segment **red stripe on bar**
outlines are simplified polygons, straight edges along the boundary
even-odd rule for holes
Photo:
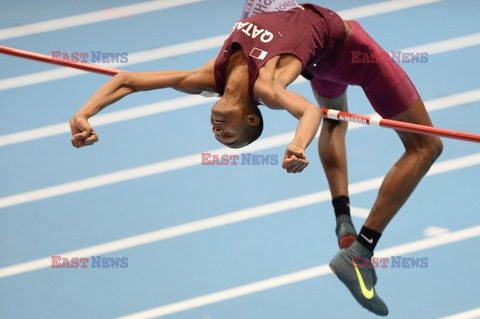
[[[410,132],[437,136],[455,139],[467,141],[480,143],[480,135],[478,134],[469,133],[458,131],[439,128],[404,122],[387,119],[382,119],[379,126],[393,129]],[[339,120],[365,124],[370,124],[370,116],[359,115],[351,113],[345,112],[339,112]],[[322,112],[326,115],[329,109],[321,108]]]
[[[480,143],[480,135],[476,134],[438,128],[415,124],[397,121],[386,119],[382,119],[379,126],[398,130],[437,136],[450,138],[467,141]],[[86,63],[78,63],[70,61],[56,60],[51,56],[23,50],[8,47],[4,46],[0,46],[0,53],[6,54],[23,58],[30,59],[62,66],[70,67],[86,71],[104,74],[107,75],[115,75],[122,71],[121,70],[94,65]],[[345,112],[339,112],[338,116],[339,120],[365,124],[370,125],[370,116],[361,115]],[[325,108],[320,108],[325,116],[329,110]]]

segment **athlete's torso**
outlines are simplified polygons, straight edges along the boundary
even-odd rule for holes
[[[305,4],[300,7],[284,12],[266,13],[260,14],[241,20],[236,23],[230,36],[225,42],[215,62],[215,76],[218,94],[223,95],[226,82],[226,74],[229,58],[236,43],[241,49],[249,65],[249,92],[253,104],[259,104],[253,97],[253,88],[259,71],[270,58],[282,54],[291,54],[295,56],[302,62],[303,68],[302,74],[310,79],[317,64],[329,58],[332,53],[345,40],[345,27],[341,18],[330,10],[310,4]]]

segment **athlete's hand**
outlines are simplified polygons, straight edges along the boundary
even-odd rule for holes
[[[71,141],[73,146],[77,148],[85,146],[91,145],[99,140],[98,137],[89,123],[87,117],[79,114],[75,114],[72,118],[69,123],[71,129],[72,137]]]
[[[307,167],[309,163],[305,155],[305,150],[295,144],[291,143],[287,147],[282,165],[283,168],[287,170],[288,173],[299,173],[303,171]]]

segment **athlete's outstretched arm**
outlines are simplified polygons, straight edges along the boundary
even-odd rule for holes
[[[70,126],[72,134],[72,145],[76,147],[81,147],[86,145],[90,145],[98,141],[98,137],[88,122],[88,119],[96,114],[109,105],[134,92],[166,88],[172,88],[187,93],[194,94],[198,94],[204,91],[215,91],[214,64],[214,60],[212,60],[198,69],[190,71],[165,71],[143,72],[122,72],[118,74],[97,90],[83,106],[75,114],[70,121]]]
[[[302,65],[298,59],[278,58],[272,58],[260,71],[259,76],[255,85],[255,95],[267,106],[274,109],[285,109],[299,120],[294,138],[287,148],[282,166],[290,173],[300,173],[308,164],[305,153],[305,149],[311,142],[317,133],[322,117],[322,113],[317,106],[306,99],[302,96],[286,89],[287,86],[297,78],[301,71]]]

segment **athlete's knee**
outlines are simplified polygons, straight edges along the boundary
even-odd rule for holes
[[[443,143],[439,137],[429,136],[425,136],[421,138],[419,143],[416,143],[410,147],[407,147],[407,152],[410,151],[414,152],[418,157],[420,164],[429,167],[434,163],[441,154],[443,150]]]
[[[430,146],[431,150],[430,151],[435,160],[440,156],[443,151],[443,143],[439,137],[434,137],[434,139]]]
[[[443,144],[440,138],[438,137],[430,137],[430,140],[427,145],[424,146],[424,152],[426,157],[433,162],[439,157],[443,150]]]
[[[321,130],[322,134],[326,135],[335,134],[340,134],[345,135],[347,130],[348,130],[348,122],[325,118],[324,116]]]

